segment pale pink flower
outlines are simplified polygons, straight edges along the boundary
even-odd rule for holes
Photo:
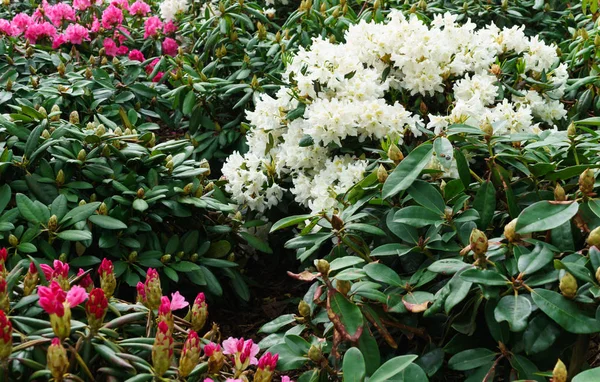
[[[239,379],[228,378],[227,377],[226,382],[243,382],[243,380]]]
[[[286,376],[282,376],[281,382],[294,382],[289,378],[291,377]]]
[[[238,370],[244,370],[250,365],[257,365],[258,363],[256,356],[260,350],[258,346],[250,339],[244,341],[244,338],[236,339],[230,336],[227,340],[223,341],[224,354],[231,355],[235,362],[236,368]]]
[[[170,296],[172,296],[171,300],[170,305],[171,310],[176,310],[184,308],[188,306],[189,304],[181,294],[177,291]]]
[[[102,26],[106,29],[108,29],[122,25],[123,19],[123,11],[115,6],[116,5],[110,4],[104,11],[102,15]]]
[[[78,305],[83,302],[87,298],[88,294],[85,290],[85,289],[77,285],[73,286],[72,286],[66,296],[66,300],[70,307],[73,307]]]
[[[215,382],[210,378],[205,378],[203,382]]]
[[[77,45],[81,44],[85,40],[89,40],[89,31],[84,26],[77,24],[70,24],[66,29],[64,35],[67,41],[73,44],[77,44]]]
[[[171,56],[175,56],[177,54],[178,46],[177,42],[174,39],[166,37],[168,38],[165,38],[162,44],[162,49],[163,53]]]
[[[147,16],[145,15],[151,11],[151,10],[150,6],[148,4],[141,0],[137,0],[130,6],[129,10],[130,14],[138,16]]]
[[[156,16],[152,16],[147,19],[144,24],[145,29],[144,38],[145,39],[149,37],[153,37],[157,35],[160,28],[162,28],[162,23],[160,19]]]

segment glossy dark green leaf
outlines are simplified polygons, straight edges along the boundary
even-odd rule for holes
[[[494,185],[490,181],[486,181],[481,184],[473,202],[473,208],[478,211],[479,217],[478,228],[484,230],[488,227],[492,220],[496,206],[496,191]]]
[[[517,295],[511,294],[501,298],[495,309],[494,314],[496,321],[500,322],[504,321],[508,322],[511,331],[516,332],[520,332],[526,329],[529,316],[532,312],[532,304],[527,298],[522,295]]]
[[[366,370],[364,357],[359,349],[355,347],[351,347],[353,348],[348,349],[344,355],[343,362],[343,382],[360,382],[364,381]]]
[[[443,197],[437,189],[429,183],[421,180],[415,180],[413,184],[407,189],[408,194],[420,205],[435,212],[439,215],[444,214],[445,208],[445,203]]]
[[[498,356],[498,354],[486,348],[477,348],[473,349],[469,349],[455,354],[448,362],[448,367],[453,370],[463,371],[475,369],[492,361]]]
[[[415,355],[406,355],[392,358],[379,367],[373,374],[369,379],[369,382],[385,382],[389,380],[400,373],[413,362],[418,357]]]
[[[516,231],[521,234],[550,230],[568,222],[578,212],[579,206],[577,202],[565,204],[558,204],[547,201],[540,201],[528,207],[522,211],[517,220]]]
[[[389,176],[384,184],[382,191],[384,199],[394,196],[400,192],[408,189],[415,180],[430,162],[433,154],[433,146],[429,143],[425,143],[415,149],[406,157],[399,164]]]
[[[567,331],[580,334],[593,333],[600,331],[600,321],[597,320],[582,313],[576,303],[567,299],[560,294],[551,290],[541,289],[534,289],[531,295],[535,304],[547,315]]]

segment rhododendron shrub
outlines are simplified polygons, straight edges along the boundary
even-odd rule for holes
[[[566,111],[559,99],[563,94],[568,76],[566,66],[559,63],[556,47],[524,35],[522,28],[500,29],[492,25],[480,30],[470,23],[458,25],[452,15],[436,16],[430,27],[415,17],[407,17],[393,11],[385,24],[360,23],[348,29],[343,45],[316,39],[310,49],[301,49],[286,69],[283,78],[291,80],[290,85],[280,90],[275,97],[262,95],[255,110],[247,113],[252,129],[248,135],[249,152],[243,155],[236,153],[229,157],[222,171],[228,180],[227,188],[237,202],[255,210],[263,211],[280,203],[285,192],[291,192],[297,202],[316,212],[335,208],[338,198],[364,177],[369,161],[360,155],[369,154],[365,147],[377,148],[379,140],[389,140],[397,145],[432,135],[445,135],[451,125],[469,125],[493,135],[536,134],[543,129],[552,129],[565,118]],[[435,159],[430,166],[443,170],[446,177],[457,178],[456,162],[441,163]]]
[[[117,376],[124,380],[134,377],[140,381],[163,377],[170,381],[185,378],[189,381],[202,381],[209,377],[216,381],[224,381],[231,376],[263,382],[290,380],[285,376],[279,376],[276,371],[278,354],[263,353],[252,340],[230,338],[220,343],[221,334],[216,324],[209,328],[196,327],[188,320],[192,307],[178,291],[159,299],[166,303],[167,316],[161,307],[158,311],[149,309],[140,302],[134,303],[105,296],[103,288],[93,288],[89,294],[81,286],[68,284],[62,286],[54,279],[50,278],[57,268],[68,270],[68,266],[56,262],[53,268],[27,259],[20,262],[13,268],[9,269],[11,284],[9,292],[13,309],[0,309],[0,360],[3,364],[2,375],[7,381],[53,377],[56,382],[77,378],[84,380],[92,376],[101,379]],[[32,284],[22,273],[23,268],[44,270],[50,277],[39,280]],[[100,280],[110,268],[110,260],[104,258],[98,270],[84,269],[85,274],[97,274]],[[37,290],[26,299],[22,293],[27,283]],[[76,309],[82,303],[85,309]],[[69,277],[69,281],[75,281],[75,277]],[[6,275],[0,275],[4,281]]]

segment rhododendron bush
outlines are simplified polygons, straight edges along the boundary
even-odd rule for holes
[[[476,29],[472,23],[458,24],[452,15],[437,16],[429,27],[415,17],[408,18],[394,11],[385,24],[370,24],[363,21],[347,31],[344,45],[316,39],[310,49],[301,50],[287,67],[283,77],[291,81],[290,86],[280,89],[275,98],[264,95],[248,117],[253,127],[248,136],[249,152],[243,155],[234,152],[222,169],[228,180],[227,189],[239,204],[261,211],[281,203],[285,191],[290,191],[297,202],[316,212],[336,207],[336,199],[362,178],[369,163],[364,156],[383,139],[397,146],[433,135],[444,135],[452,126],[469,125],[491,135],[535,134],[564,122],[566,111],[559,99],[563,95],[568,75],[566,66],[560,63],[554,46],[524,35],[522,28],[500,29],[492,25],[484,29]],[[444,177],[457,178],[456,161],[451,158],[441,162],[434,157],[428,167],[444,170]]]

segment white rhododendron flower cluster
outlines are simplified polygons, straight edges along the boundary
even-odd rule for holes
[[[160,10],[161,18],[166,21],[173,21],[178,13],[186,13],[189,7],[188,0],[164,0],[160,5]]]
[[[473,23],[457,24],[453,15],[436,16],[430,27],[415,17],[406,18],[401,12],[392,12],[385,24],[361,22],[347,30],[345,43],[337,44],[317,38],[309,49],[301,49],[287,68],[283,77],[291,81],[290,87],[281,89],[274,97],[262,95],[255,110],[246,114],[253,128],[248,135],[249,152],[242,156],[238,152],[229,157],[222,171],[228,180],[227,189],[238,202],[260,212],[279,203],[286,191],[290,191],[298,202],[317,212],[335,207],[337,197],[363,178],[368,162],[357,152],[347,149],[350,141],[356,146],[386,138],[402,143],[405,135],[420,136],[425,127],[438,134],[443,133],[448,126],[459,123],[478,127],[491,126],[495,135],[540,132],[540,126],[552,127],[555,122],[567,114],[559,99],[563,95],[568,75],[564,65],[559,65],[555,47],[525,36],[522,28],[500,29],[494,25],[478,30]],[[552,85],[538,88],[531,86],[524,92],[501,92],[498,77],[501,62],[507,57],[518,57],[524,74],[520,77],[543,78]],[[445,113],[433,112],[423,118],[405,109],[400,100],[418,96],[431,97],[442,94],[452,100],[449,108],[440,108]],[[456,173],[455,164],[446,171],[449,175]],[[300,111],[297,119],[290,116]]]

